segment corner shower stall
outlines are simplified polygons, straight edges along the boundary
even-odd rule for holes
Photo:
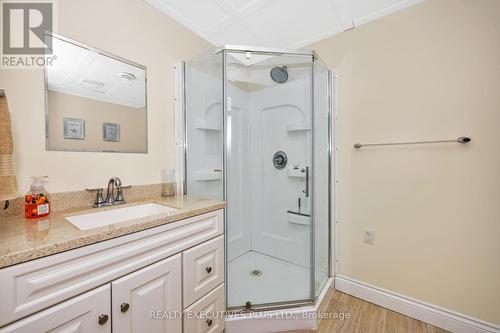
[[[188,195],[224,200],[228,202],[225,217],[226,247],[226,306],[228,310],[264,310],[313,304],[330,277],[330,233],[331,107],[331,73],[314,52],[301,50],[288,50],[228,46],[209,51],[185,63],[184,71],[185,175],[185,188]]]

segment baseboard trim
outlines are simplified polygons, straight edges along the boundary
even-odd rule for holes
[[[424,302],[358,281],[341,275],[335,275],[335,289],[342,292],[381,306],[416,319],[455,333],[500,333],[500,326],[474,318]]]

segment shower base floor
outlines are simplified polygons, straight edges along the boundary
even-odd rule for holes
[[[227,290],[228,304],[228,308],[244,306],[248,300],[254,305],[289,301],[310,299],[310,270],[306,268],[254,251],[249,251],[239,257],[228,263]],[[262,272],[261,276],[255,276],[250,273],[255,270]]]

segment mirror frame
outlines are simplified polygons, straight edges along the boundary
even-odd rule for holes
[[[146,148],[144,152],[131,152],[115,150],[95,149],[78,149],[56,148],[49,148],[49,136],[48,119],[49,115],[48,104],[48,77],[47,66],[44,66],[44,88],[45,130],[45,151],[86,152],[118,153],[127,154],[149,154],[149,133],[148,129],[149,125],[148,112],[148,93],[147,67],[143,65],[116,55],[88,45],[74,40],[56,33],[48,31],[44,33],[46,37],[55,38],[59,39],[63,41],[85,49],[92,52],[127,64],[138,68],[144,70],[145,89],[146,131],[145,129],[146,137]]]

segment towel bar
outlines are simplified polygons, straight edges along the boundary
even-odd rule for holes
[[[397,145],[401,145],[422,144],[442,143],[451,142],[457,142],[463,144],[465,144],[471,141],[471,138],[467,137],[459,137],[459,138],[451,140],[441,140],[427,141],[405,142],[382,143],[370,143],[366,144],[356,143],[353,147],[357,149],[367,146],[378,146]]]

